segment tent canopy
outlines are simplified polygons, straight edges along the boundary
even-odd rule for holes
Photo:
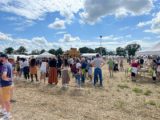
[[[138,53],[136,54],[137,56],[146,55],[155,55],[160,56],[160,42],[158,43],[154,46],[147,50],[143,51],[136,52]]]
[[[96,56],[97,53],[85,53],[80,56],[84,57],[88,57],[91,58]]]
[[[37,58],[52,58],[56,56],[47,52],[45,52],[41,54],[36,57]]]

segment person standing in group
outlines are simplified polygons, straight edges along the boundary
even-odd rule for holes
[[[101,68],[105,65],[105,61],[101,58],[99,54],[97,54],[95,59],[92,61],[92,65],[95,67],[94,72],[94,85],[95,87],[97,80],[98,82],[98,77],[99,75],[100,83],[101,88],[103,86],[102,79],[103,81],[102,74],[102,69]]]
[[[44,83],[45,85],[47,71],[48,64],[45,59],[43,59],[40,67],[40,72],[41,76],[40,74],[40,80],[44,79]]]
[[[81,62],[81,72],[82,70],[81,77],[81,83],[84,84],[85,83],[86,75],[87,63],[84,57],[83,59],[82,57]]]
[[[123,58],[120,58],[119,64],[120,66],[120,71],[124,71]]]
[[[12,67],[11,63],[8,62],[8,56],[4,54],[2,54],[1,57],[3,64],[3,66],[1,78],[2,94],[4,109],[5,107],[6,112],[2,119],[4,120],[8,120],[12,118],[11,113],[11,102],[10,104],[11,96],[11,87],[13,79]]]
[[[109,58],[109,61],[107,62],[108,66],[108,69],[110,74],[110,78],[114,77],[113,76],[114,63],[115,62],[111,59],[113,58]]]
[[[27,59],[23,59],[23,69],[24,77],[27,81],[28,78],[28,81],[30,77],[29,74],[29,63]]]
[[[0,111],[0,115],[3,115],[1,116],[5,115],[6,110],[5,109],[3,102],[2,91],[1,79],[3,70],[3,65],[1,57],[0,58],[0,104],[1,106]]]
[[[133,59],[131,63],[131,78],[133,82],[136,82],[136,77],[138,73],[138,66],[139,68],[138,60]]]
[[[88,72],[88,76],[90,80],[91,83],[92,81],[92,64],[90,60],[89,62],[88,65],[89,63]]]
[[[66,85],[68,85],[70,80],[69,71],[69,65],[67,59],[64,59],[64,61],[62,65],[62,85],[64,88],[68,86]]]
[[[157,61],[157,78],[160,82],[160,58],[158,58]]]
[[[76,82],[79,88],[81,88],[81,64],[79,59],[77,59],[76,62],[76,70],[75,74],[76,72],[75,76]]]
[[[29,70],[30,72],[31,78],[31,82],[33,82],[33,76],[35,76],[37,82],[38,80],[37,72],[37,68],[36,59],[34,58],[32,58],[30,62]]]
[[[20,70],[19,75],[19,77],[21,77],[23,73],[23,66],[24,68],[23,63],[23,58],[20,58],[19,63]]]
[[[58,56],[57,65],[57,76],[60,77],[61,77],[61,72],[62,60],[60,56]]]
[[[55,57],[54,58],[51,58],[50,62],[49,60],[49,73],[48,82],[49,84],[53,84],[53,82],[56,86],[58,82],[57,73],[57,61]]]

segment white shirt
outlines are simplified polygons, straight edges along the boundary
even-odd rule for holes
[[[29,66],[29,62],[27,60],[25,61],[24,61],[22,66],[24,67],[28,67]]]
[[[101,64],[104,63],[105,63],[103,59],[101,58],[95,58],[92,62],[93,65],[94,63],[94,67],[97,68],[101,68]]]
[[[77,62],[76,67],[78,70],[81,66],[81,64],[79,63],[78,64]]]

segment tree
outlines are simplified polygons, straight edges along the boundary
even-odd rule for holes
[[[112,55],[110,56],[115,55],[116,55],[115,51],[107,51],[107,55]]]
[[[119,47],[117,48],[116,49],[116,54],[120,56],[125,56],[126,54],[126,50],[124,48],[120,47]]]
[[[80,53],[95,53],[95,50],[91,48],[85,47],[81,47],[83,48],[79,48]]]
[[[55,55],[62,55],[63,54],[63,50],[60,48],[59,48],[55,51]]]
[[[17,53],[20,54],[25,54],[27,51],[25,47],[24,46],[20,46],[17,50]]]
[[[34,55],[39,55],[40,53],[41,52],[37,49],[33,50],[32,50],[31,54]]]
[[[81,47],[83,48],[79,48],[80,53],[88,53],[89,48],[87,47]]]
[[[41,55],[43,53],[47,50],[44,49],[43,48],[40,52]]]
[[[102,47],[97,47],[99,48],[95,48],[95,51],[100,54],[101,54],[101,50],[102,51],[102,55],[106,55],[107,53],[106,48]]]
[[[136,44],[130,44],[125,47],[125,48],[128,53],[129,58],[131,56],[135,56],[135,53],[140,50],[141,46],[140,45],[135,43]]]
[[[6,48],[4,51],[6,54],[12,54],[14,51],[15,50],[11,47]]]
[[[88,51],[88,53],[95,53],[95,50],[91,48],[89,48]]]
[[[48,52],[55,55],[56,51],[55,49],[50,49]]]

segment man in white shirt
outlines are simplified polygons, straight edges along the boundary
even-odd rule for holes
[[[95,87],[97,80],[98,82],[98,77],[99,75],[100,82],[100,86],[103,86],[102,81],[102,69],[101,68],[105,65],[105,61],[101,58],[99,54],[97,54],[95,59],[92,61],[92,65],[95,67],[94,72],[94,85]]]

